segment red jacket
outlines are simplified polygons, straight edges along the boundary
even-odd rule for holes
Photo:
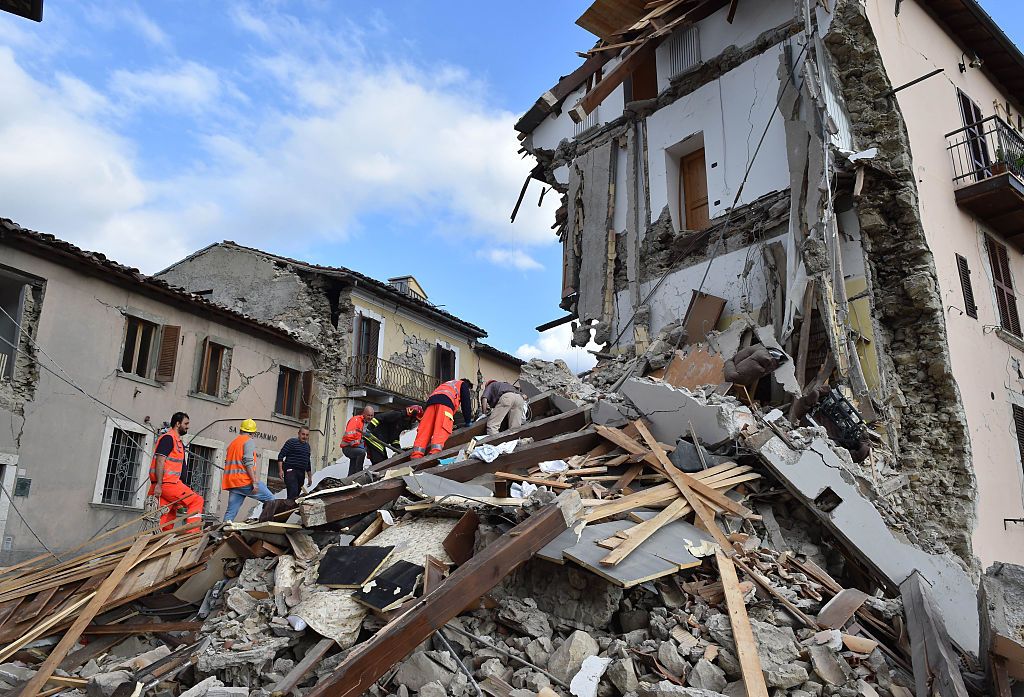
[[[361,415],[357,415],[348,420],[342,440],[342,447],[352,447],[359,448],[364,447],[363,442],[363,433],[366,426],[364,417]]]

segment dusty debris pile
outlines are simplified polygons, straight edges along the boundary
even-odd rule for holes
[[[787,391],[786,360],[766,359],[765,388],[740,389],[722,379],[746,329],[671,351],[659,369],[620,359],[595,388],[553,363],[532,363],[523,371],[532,419],[521,428],[486,438],[482,421],[455,432],[442,453],[417,460],[399,454],[350,481],[326,480],[302,498],[267,508],[262,521],[206,530],[143,534],[59,564],[35,560],[0,577],[6,639],[0,680],[20,694],[163,695],[439,696],[443,695],[652,697],[922,695],[985,694],[988,660],[979,661],[979,614],[972,580],[954,554],[915,545],[902,530],[898,502],[878,474],[891,467],[877,441],[859,464],[851,454],[863,441],[848,437],[853,416],[809,410],[817,419],[762,406],[753,394],[800,401]],[[999,658],[993,681],[1018,676],[1004,657],[1020,646],[1015,569],[1005,568],[986,580],[984,658]]]

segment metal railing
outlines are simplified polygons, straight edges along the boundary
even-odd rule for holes
[[[950,153],[954,170],[953,183],[958,186],[974,183],[1009,172],[1024,179],[1024,138],[999,117],[992,116],[947,134],[947,148]]]
[[[381,390],[417,401],[425,401],[439,383],[438,378],[414,370],[406,366],[381,359],[372,355],[352,356],[348,362],[348,386],[365,386]]]
[[[586,116],[583,120],[574,125],[574,135],[578,136],[591,129],[599,125],[599,107],[595,107],[593,111]]]

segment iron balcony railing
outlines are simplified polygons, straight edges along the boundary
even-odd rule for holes
[[[416,401],[423,402],[439,384],[439,380],[433,376],[416,371],[406,366],[381,359],[372,355],[352,356],[348,362],[348,384],[352,387],[369,387],[387,392]]]
[[[1024,179],[1024,138],[999,117],[992,116],[945,135],[954,170],[954,184],[960,186],[977,182],[1009,172]]]

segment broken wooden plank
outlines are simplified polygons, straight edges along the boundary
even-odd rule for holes
[[[277,696],[289,694],[318,663],[325,657],[332,647],[336,645],[334,639],[324,638],[308,649],[302,659],[278,682],[271,688],[271,694]]]
[[[542,486],[547,486],[556,489],[564,490],[573,488],[572,484],[557,481],[557,480],[513,474],[505,472],[497,472],[493,475],[497,478],[512,481],[525,482]]]
[[[177,622],[164,622],[101,624],[95,624],[87,626],[82,633],[86,635],[116,635],[123,636],[153,633],[176,632],[186,631],[191,632],[198,631],[202,626],[202,622],[185,621]]]
[[[864,603],[869,596],[861,590],[852,589],[843,589],[824,605],[818,614],[817,621],[820,625],[832,629],[842,629]]]
[[[959,660],[955,654],[944,623],[933,604],[930,594],[930,587],[916,569],[900,586],[910,636],[914,675],[917,697],[928,697],[932,695],[943,697],[967,697],[968,693],[959,666]]]
[[[461,566],[472,558],[476,538],[476,534],[479,524],[479,515],[475,512],[469,509],[463,515],[455,527],[451,530],[442,543],[442,547],[454,563]]]
[[[727,607],[735,641],[737,657],[739,661],[746,693],[748,697],[768,697],[768,692],[762,670],[757,644],[754,638],[752,626],[748,617],[742,594],[739,589],[739,583],[733,561],[721,550],[716,550],[716,559],[724,589]]]
[[[685,499],[680,498],[673,502],[651,519],[639,524],[628,530],[626,538],[610,553],[599,561],[603,564],[614,565],[619,563],[664,525],[680,518],[686,514],[691,508]]]
[[[133,567],[145,551],[147,546],[152,538],[148,536],[140,536],[135,541],[109,576],[105,578],[88,603],[77,616],[74,622],[51,652],[20,694],[24,697],[35,697],[61,662],[75,645],[83,631],[100,611],[124,577]]]
[[[577,493],[569,490],[558,497],[556,502],[544,508],[483,549],[468,562],[460,567],[435,590],[422,598],[408,611],[387,625],[371,638],[355,647],[333,673],[325,677],[308,693],[307,697],[357,697],[367,691],[383,673],[403,659],[432,634],[465,609],[468,603],[488,592],[520,564],[530,559],[534,553],[577,520],[583,510]]]

